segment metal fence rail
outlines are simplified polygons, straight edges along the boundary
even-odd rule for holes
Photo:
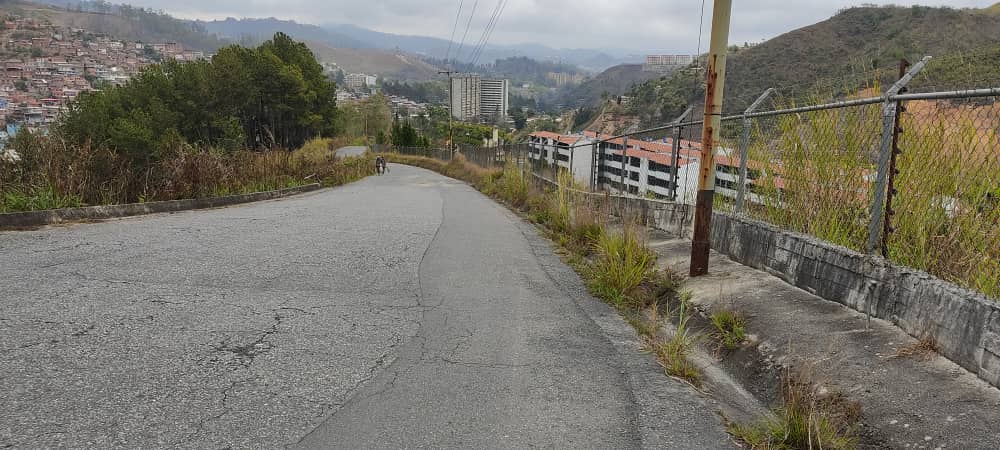
[[[987,85],[944,91],[906,92],[907,82],[929,87],[936,84],[920,72],[928,65],[934,74],[932,60],[928,57],[901,73],[900,79],[880,96],[862,96],[821,104],[797,105],[769,89],[744,113],[724,117],[716,160],[716,209],[765,221],[788,230],[808,234],[861,252],[880,253],[893,261],[928,272],[995,297],[1000,294],[1000,88]],[[695,135],[703,122],[690,119],[690,110],[667,125],[612,136],[589,134],[540,139],[532,138],[532,142],[491,148],[468,147],[457,150],[471,163],[494,168],[510,164],[555,181],[561,169],[592,191],[610,191],[629,197],[693,203],[701,147]]]

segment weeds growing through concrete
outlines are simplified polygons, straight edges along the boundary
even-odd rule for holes
[[[688,325],[691,315],[691,307],[688,294],[682,294],[680,298],[680,303],[676,311],[677,323],[669,336],[663,339],[647,338],[646,347],[654,353],[668,375],[684,380],[697,387],[701,385],[701,372],[691,361],[690,354],[692,347],[697,343],[698,335],[690,330]],[[667,316],[672,316],[674,312],[672,310]]]
[[[734,350],[739,348],[746,338],[746,318],[742,313],[730,308],[720,308],[710,314],[710,319],[716,330],[714,336],[719,343],[720,347],[729,350]]]
[[[783,404],[775,410],[776,418],[768,419],[752,425],[729,425],[730,433],[754,449],[767,450],[792,450],[819,449],[842,450],[854,449],[857,444],[856,431],[853,426],[860,419],[860,406],[848,401],[838,394],[827,393],[817,386],[799,377],[786,375],[783,387]]]

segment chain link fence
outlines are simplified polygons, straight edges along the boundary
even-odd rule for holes
[[[837,98],[833,101],[801,104],[803,98],[790,87],[768,90],[745,110],[724,116],[715,158],[715,210],[764,221],[787,230],[807,234],[860,252],[881,254],[899,264],[924,270],[941,278],[974,289],[996,298],[1000,297],[1000,94],[995,81],[974,76],[983,56],[1000,61],[1000,50],[991,49],[978,56],[962,54],[936,61],[928,58],[891,76],[887,69],[872,70],[869,82],[856,79],[826,82],[834,94],[809,98]],[[569,135],[535,133],[528,143],[490,148],[464,148],[457,150],[470,162],[493,169],[512,163],[548,180],[558,180],[560,170],[591,192],[610,192],[635,199],[652,199],[694,204],[700,167],[702,122],[690,110],[670,124],[613,136],[586,132]],[[397,149],[401,152],[446,159],[450,151]]]

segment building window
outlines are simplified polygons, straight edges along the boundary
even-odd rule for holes
[[[737,190],[737,182],[730,181],[717,178],[716,181],[716,187],[733,190]]]
[[[649,165],[649,170],[652,171],[667,173],[671,173],[671,166],[662,164],[650,160]]]
[[[651,176],[647,178],[649,185],[654,186],[670,189],[672,188],[672,183],[665,179]]]
[[[739,174],[739,170],[737,167],[725,165],[718,165],[717,167],[717,171],[723,173],[731,175],[737,175]]]

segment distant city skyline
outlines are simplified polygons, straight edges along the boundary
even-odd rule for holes
[[[504,45],[537,43],[556,48],[614,49],[634,53],[670,53],[693,54],[698,50],[698,35],[702,2],[695,0],[621,0],[614,2],[596,0],[508,0],[490,43]],[[272,17],[316,25],[346,23],[389,33],[425,36],[448,39],[452,32],[460,2],[456,0],[428,0],[421,2],[406,0],[377,0],[368,2],[313,0],[225,0],[209,2],[190,0],[130,0],[131,5],[156,9],[187,19],[261,18]],[[899,2],[888,0],[850,1],[840,0],[803,0],[792,2],[773,0],[734,1],[731,43],[759,42],[828,18],[843,8],[865,4],[887,5]],[[465,31],[473,5],[477,6],[465,41],[472,46],[479,39],[497,2],[485,0],[467,0],[464,4],[455,39],[458,43]],[[994,4],[995,0],[934,0],[918,2],[928,6],[970,7],[981,8]],[[705,0],[705,14],[702,51],[706,45],[713,1]]]

